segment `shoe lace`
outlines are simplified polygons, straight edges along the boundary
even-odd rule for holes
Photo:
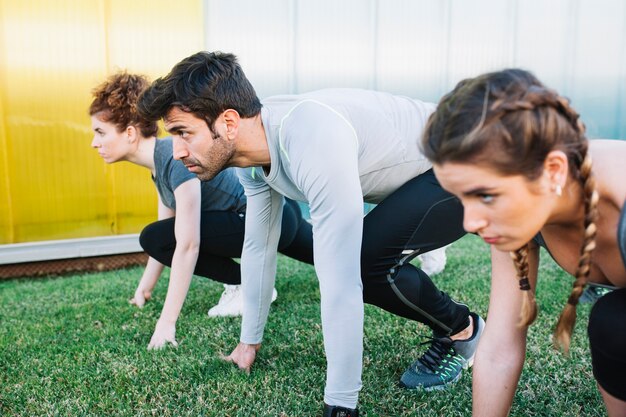
[[[419,358],[419,362],[426,367],[432,372],[435,373],[440,366],[441,362],[448,357],[454,355],[453,341],[447,337],[439,338],[435,338],[429,337],[427,341],[421,343],[420,345],[430,344],[430,346],[426,352]]]
[[[239,286],[231,285],[227,285],[229,286],[225,286],[225,288],[221,296],[220,297],[218,304],[220,304],[223,302],[227,302],[231,300],[237,293],[239,290]]]
[[[613,290],[606,288],[597,287],[593,289],[593,290],[598,297],[601,297],[607,294]]]

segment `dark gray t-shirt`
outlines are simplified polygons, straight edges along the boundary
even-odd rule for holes
[[[157,139],[155,144],[154,157],[156,177],[152,177],[158,192],[165,206],[176,211],[176,204],[174,192],[177,187],[188,180],[196,178],[195,174],[189,172],[182,162],[173,159],[173,149],[171,136],[163,139]],[[201,211],[231,211],[244,214],[246,207],[246,199],[243,188],[234,169],[230,168],[220,172],[213,180],[201,182]]]

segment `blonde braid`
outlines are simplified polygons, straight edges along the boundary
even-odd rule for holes
[[[590,156],[585,149],[585,155],[581,164],[580,171],[580,179],[583,187],[585,212],[584,225],[584,237],[579,261],[575,275],[575,279],[571,293],[557,323],[553,338],[554,343],[556,347],[568,352],[572,334],[576,318],[576,306],[587,282],[590,271],[591,259],[591,255],[596,246],[595,239],[597,231],[595,223],[597,216],[597,204],[599,200],[599,195],[596,189],[595,180],[592,173],[592,161]]]
[[[522,303],[519,326],[530,326],[535,320],[537,316],[537,306],[534,292],[531,288],[528,276],[529,267],[528,262],[529,245],[527,244],[516,250],[509,253],[510,254],[516,268],[519,281],[520,290],[524,292]]]
[[[584,136],[585,128],[578,115],[570,106],[567,99],[560,96],[554,91],[541,86],[531,86],[520,96],[511,98],[505,92],[493,102],[490,109],[492,113],[492,119],[499,119],[511,113],[526,110],[531,111],[538,108],[552,108],[566,120],[575,133],[580,149],[578,153],[583,158],[572,162],[581,167],[577,170],[579,179],[582,184],[585,197],[585,236],[581,251],[581,255],[572,291],[555,330],[555,345],[568,350],[576,315],[576,306],[586,283],[589,274],[591,253],[595,247],[596,225],[595,227],[596,208],[598,197],[591,168],[591,158],[587,151],[588,145]],[[528,244],[511,254],[517,270],[521,290],[525,291],[520,316],[520,325],[531,325],[537,317],[537,308],[536,301],[528,280]],[[551,136],[556,138],[556,125],[545,124],[548,130],[541,135],[543,139]]]
[[[569,104],[568,99],[559,95],[556,91],[540,86],[531,86],[521,97],[510,99],[504,95],[492,102],[491,109],[498,118],[504,116],[505,114],[522,110],[533,110],[540,107],[551,107],[567,120],[573,129],[579,134],[584,134],[585,127],[578,114]]]

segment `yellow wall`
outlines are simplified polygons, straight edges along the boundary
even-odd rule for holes
[[[179,60],[203,48],[202,0],[126,0],[0,0],[0,244],[132,233],[139,232],[144,225],[156,219],[156,194],[148,170],[123,162],[107,166],[90,146],[92,136],[87,109],[91,101],[90,90],[108,75],[120,69],[146,74],[151,78],[163,75]]]

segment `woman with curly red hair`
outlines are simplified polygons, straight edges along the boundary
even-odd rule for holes
[[[121,72],[111,76],[93,91],[94,98],[89,109],[94,135],[91,145],[106,163],[128,161],[149,169],[158,192],[158,221],[147,226],[141,233],[140,242],[150,257],[131,303],[141,308],[150,297],[165,264],[171,267],[168,290],[163,309],[148,348],[161,348],[168,342],[175,345],[176,322],[178,318],[194,273],[224,283],[225,290],[218,305],[209,310],[209,316],[241,315],[242,299],[239,287],[241,280],[240,265],[233,259],[241,256],[244,237],[246,198],[234,169],[225,170],[210,181],[201,182],[194,174],[190,173],[181,161],[174,160],[171,138],[157,139],[158,124],[141,117],[137,110],[137,103],[141,94],[150,84],[144,76]],[[311,226],[304,220],[297,202],[289,200],[285,204],[279,248],[282,253],[309,264],[313,263],[312,235]]]

